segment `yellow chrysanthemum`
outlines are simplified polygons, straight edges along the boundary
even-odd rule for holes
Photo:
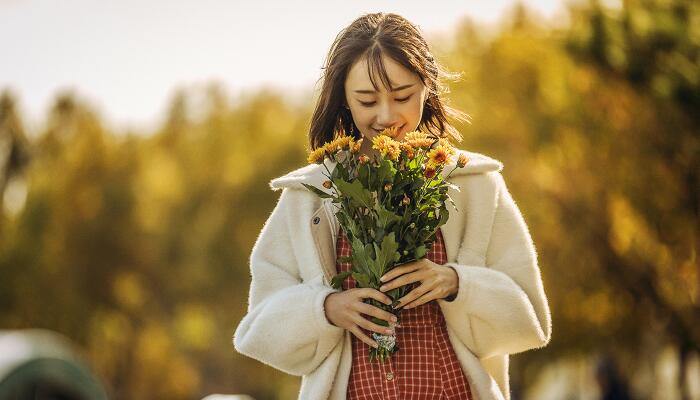
[[[339,150],[345,150],[349,148],[350,142],[354,139],[351,137],[342,135],[337,137],[330,142],[326,143],[324,146],[328,152],[332,154]]]
[[[419,131],[408,132],[404,137],[404,142],[412,146],[413,148],[418,149],[422,148],[426,149],[431,147],[434,142],[434,139],[432,139],[426,134]]]
[[[384,135],[376,135],[372,140],[373,145],[372,148],[378,150],[383,157],[393,160],[397,160],[399,156],[400,152],[400,147],[399,143],[388,136]]]
[[[429,163],[435,166],[444,164],[448,160],[449,154],[448,156],[448,151],[445,147],[440,145],[433,149],[429,151],[427,155],[428,155]]]
[[[322,146],[310,152],[309,156],[308,157],[308,162],[311,164],[321,164],[323,161],[325,157],[325,150],[326,152],[325,146]]]
[[[450,141],[446,138],[440,138],[439,141],[440,146],[444,148],[448,155],[448,157],[453,155],[457,152],[456,151],[454,147]]]
[[[380,132],[380,136],[381,135],[387,136],[391,138],[396,138],[398,131],[397,127],[389,127],[391,128],[386,128]]]
[[[415,149],[409,143],[403,142],[401,143],[400,144],[400,148],[403,153],[407,155],[405,156],[410,160],[414,159],[415,155]]]
[[[408,140],[425,139],[427,138],[427,134],[424,133],[419,131],[411,131],[413,132],[409,132],[404,135],[404,140]]]

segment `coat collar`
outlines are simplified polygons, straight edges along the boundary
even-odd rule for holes
[[[325,191],[322,184],[327,178],[326,176],[327,172],[323,165],[319,164],[311,164],[304,167],[297,169],[270,181],[270,187],[274,190],[278,190],[286,187],[307,190],[301,183],[305,183],[316,187]],[[443,171],[443,176],[450,172],[456,164],[459,154],[465,154],[469,160],[464,168],[457,168],[452,174],[450,178],[461,175],[478,174],[494,171],[500,172],[503,168],[503,164],[499,161],[479,153],[457,149],[457,152],[450,159]],[[326,158],[325,164],[329,171],[333,170],[335,163]]]

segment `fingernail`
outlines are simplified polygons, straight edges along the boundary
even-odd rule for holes
[[[372,345],[374,348],[378,348],[378,344],[377,343],[373,343],[373,345]]]
[[[391,318],[392,322],[397,322],[397,317],[394,316]]]
[[[383,282],[387,280],[386,279],[385,277],[381,277],[380,280],[381,281]]]
[[[391,334],[389,335],[393,334],[393,331],[390,329],[386,329],[385,332],[387,334]]]
[[[380,289],[380,291],[384,291],[386,288],[386,286],[381,286]]]

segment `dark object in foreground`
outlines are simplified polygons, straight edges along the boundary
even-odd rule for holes
[[[51,331],[38,329],[29,329],[25,330],[0,330],[0,400],[80,400],[84,399],[97,400],[107,400],[107,395],[101,384],[77,355],[69,340],[57,333]]]

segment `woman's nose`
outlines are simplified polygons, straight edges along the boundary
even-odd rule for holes
[[[386,104],[379,108],[377,118],[377,125],[383,128],[393,127],[397,122],[397,114],[394,108],[391,104]]]

